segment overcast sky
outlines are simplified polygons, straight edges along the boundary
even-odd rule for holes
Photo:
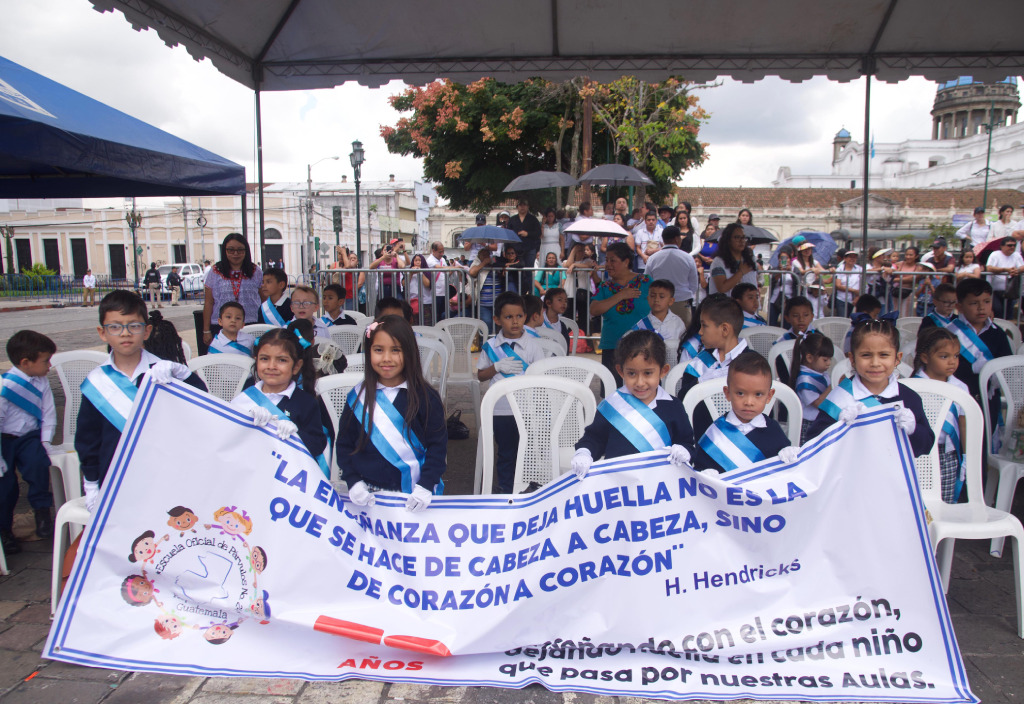
[[[220,74],[208,61],[195,62],[182,47],[168,49],[153,31],[135,32],[119,12],[97,13],[87,0],[0,0],[0,55],[169,132],[246,166],[248,180],[256,181],[254,100],[252,91]],[[789,166],[794,173],[829,173],[832,137],[844,125],[858,142],[863,139],[864,81],[843,84],[817,79],[798,85],[768,78],[752,85],[725,80],[721,86],[700,92],[701,102],[712,117],[700,134],[701,140],[710,143],[708,163],[684,175],[683,186],[769,186],[780,166]],[[388,153],[379,134],[380,124],[393,124],[398,116],[386,99],[404,87],[396,81],[380,90],[350,84],[330,90],[262,94],[265,181],[306,181],[306,164],[334,155],[343,158],[314,166],[313,180],[336,180],[352,171],[347,158],[353,140],[362,140],[367,154],[362,179],[421,178],[421,161]],[[896,85],[872,83],[872,130],[878,143],[930,137],[930,112],[936,84],[919,78]]]

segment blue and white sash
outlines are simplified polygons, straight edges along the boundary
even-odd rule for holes
[[[763,319],[760,315],[755,314],[751,314],[744,312],[744,320],[743,329],[750,327],[767,325],[767,321]]]
[[[966,465],[963,445],[960,434],[960,409],[956,403],[951,403],[943,423],[938,442],[940,448],[944,448],[946,453],[957,452],[960,462],[954,496],[959,496],[963,485],[966,479]],[[914,374],[914,378],[930,379],[923,369]]]
[[[935,323],[937,327],[946,328],[953,321],[954,317],[952,316],[949,317],[943,316],[932,310],[926,317],[930,319]]]
[[[419,438],[406,425],[403,417],[384,393],[377,393],[372,420],[372,429],[367,429],[370,425],[370,417],[363,420],[363,429],[368,433],[370,441],[381,455],[401,473],[403,493],[411,493],[420,478],[421,467],[426,458],[426,450]],[[364,385],[360,383],[349,392],[347,402],[357,419],[363,419],[366,411],[363,402]]]
[[[860,403],[869,408],[883,405],[876,396],[869,395],[860,399],[855,398],[853,392],[853,377],[845,377],[840,382],[830,393],[826,399],[819,404],[818,410],[824,412],[835,420],[838,420],[842,410]]]
[[[671,443],[670,433],[665,423],[650,407],[622,388],[621,387],[598,405],[597,411],[636,448],[637,453],[670,447]]]
[[[533,328],[529,326],[524,326],[524,332],[526,335],[538,338],[540,337],[540,334],[536,332]]]
[[[781,336],[777,342],[785,341],[790,340],[794,340],[798,337],[791,329]],[[812,332],[818,332],[814,327],[809,327],[804,333],[804,335],[808,334]]]
[[[653,315],[648,315],[643,318],[634,325],[631,329],[631,331],[642,330],[649,330],[658,333],[664,340],[664,337],[655,326],[651,319]]]
[[[515,351],[512,344],[507,342],[497,348],[493,340],[486,342],[483,349],[492,365],[504,358],[512,358],[518,360],[523,363],[524,371],[529,365]],[[510,377],[515,375],[501,373],[505,377]]]
[[[945,328],[954,333],[959,339],[961,346],[960,354],[970,363],[973,371],[979,373],[986,362],[994,358],[993,354],[980,338],[971,325],[965,322],[960,318],[954,318]]]
[[[82,393],[119,432],[123,431],[138,389],[130,379],[111,364],[104,364],[91,371],[81,385]]]
[[[272,401],[267,395],[255,386],[251,386],[243,391],[243,395],[247,397],[255,405],[261,407],[269,411],[273,416],[279,420],[290,420],[289,415]],[[326,451],[315,457],[318,464],[325,477],[330,478],[330,464]]]
[[[764,459],[764,454],[737,428],[726,420],[726,416],[721,416],[708,429],[698,443],[707,455],[711,458],[725,471],[747,467]]]
[[[269,298],[261,304],[261,309],[265,323],[282,327],[286,326],[286,322],[276,307]]]
[[[556,331],[561,332],[561,322],[557,321],[553,323],[549,321],[546,315],[542,316],[543,322],[544,327]]]
[[[233,353],[248,356],[252,355],[252,346],[247,346],[236,340],[231,340],[224,335],[223,330],[212,340],[207,352],[211,354],[224,353]]]
[[[812,391],[819,396],[830,386],[830,379],[825,374],[814,371],[806,367],[801,367],[796,382],[796,390],[798,394],[802,390]]]
[[[684,361],[696,358],[700,353],[702,349],[702,343],[699,335],[693,335],[682,344],[682,351],[681,356],[684,355],[681,361]]]
[[[6,400],[24,411],[41,423],[42,419],[42,402],[43,392],[34,386],[30,381],[12,371],[3,374],[2,390],[0,390],[0,397]]]
[[[334,325],[335,321],[328,315],[322,315],[319,319],[325,327],[330,327]]]
[[[704,349],[696,356],[691,359],[685,370],[684,374],[696,377],[701,380],[707,372],[720,364],[714,356],[712,350]]]

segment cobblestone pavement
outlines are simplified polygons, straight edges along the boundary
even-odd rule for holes
[[[0,578],[0,704],[154,704],[158,703],[191,704],[418,704],[643,704],[646,700],[629,697],[601,697],[580,693],[554,693],[536,685],[520,690],[479,687],[444,687],[361,681],[329,683],[271,679],[182,677],[94,669],[45,660],[40,655],[50,626],[49,595],[52,541],[23,542],[24,552],[7,557],[11,573]],[[948,605],[973,692],[984,702],[1019,702],[1024,695],[1024,642],[1016,637],[1012,548],[1008,545],[1001,560],[987,555],[988,541],[957,541]],[[87,348],[95,339],[95,311],[64,310],[0,314],[0,338],[5,339],[15,330],[28,326],[66,340],[59,349],[74,349],[74,339]],[[450,469],[446,481],[454,494],[471,492],[476,444],[475,435],[469,439],[450,443]],[[191,308],[165,309],[173,320],[188,319],[188,324],[178,323],[184,338],[191,329]],[[1024,514],[1023,490],[1012,509],[1019,518]],[[469,410],[468,397],[459,396],[455,405]],[[31,517],[24,497],[17,511]],[[12,316],[27,316],[17,323]],[[464,416],[472,428],[472,415]]]

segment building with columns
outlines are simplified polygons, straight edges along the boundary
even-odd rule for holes
[[[788,166],[780,166],[772,186],[786,188],[863,188],[864,150],[869,150],[870,186],[882,188],[984,188],[987,165],[989,188],[1024,189],[1024,123],[1017,123],[1017,112],[1021,105],[1015,77],[989,84],[972,81],[969,76],[938,85],[931,115],[933,119],[932,139],[870,144],[872,140],[856,141],[845,127],[833,139],[831,173],[811,175],[794,174]],[[987,124],[993,124],[990,154]]]

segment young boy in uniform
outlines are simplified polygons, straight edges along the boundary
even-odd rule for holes
[[[56,424],[55,404],[47,375],[56,346],[50,338],[32,330],[23,330],[15,333],[7,342],[6,349],[13,368],[3,375],[3,384],[0,393],[0,452],[0,537],[4,551],[13,555],[22,549],[12,532],[14,511],[19,497],[19,487],[15,467],[29,486],[28,500],[34,511],[36,534],[44,539],[52,535],[52,517],[53,497],[49,487],[50,444]]]
[[[523,374],[528,365],[543,358],[542,350],[532,339],[524,334],[526,317],[524,300],[518,294],[506,292],[499,295],[494,303],[494,320],[499,329],[498,334],[483,344],[478,364],[478,378],[481,382],[488,381],[496,376],[507,378]],[[497,493],[512,493],[519,442],[518,427],[507,399],[502,399],[496,405],[494,411],[494,435],[497,447],[496,465],[497,475]]]
[[[147,324],[147,307],[140,297],[128,291],[117,290],[108,294],[100,301],[98,335],[111,349],[108,361],[93,370],[82,383],[82,398],[74,443],[80,462],[87,508],[92,512],[98,503],[100,489],[111,462],[137,391],[147,372],[156,383],[168,383],[173,379],[183,380],[191,386],[206,391],[205,384],[185,365],[161,359],[144,350],[144,342],[153,328]]]
[[[745,350],[735,358],[728,368],[725,395],[732,409],[712,423],[698,442],[693,455],[693,467],[699,470],[711,469],[721,472],[744,468],[764,459],[777,456],[788,464],[795,461],[797,452],[778,423],[764,414],[764,409],[773,397],[771,369],[764,357],[752,350]]]
[[[956,287],[957,305],[961,314],[945,326],[960,340],[960,357],[958,366],[954,375],[966,384],[971,394],[980,403],[979,374],[986,361],[1013,354],[1007,333],[992,322],[992,308],[993,294],[991,285],[985,279],[965,278]],[[999,409],[998,392],[995,393],[995,402],[989,406],[997,414]]]
[[[758,326],[767,325],[767,321],[757,313],[760,308],[760,296],[757,288],[754,284],[748,283],[740,283],[733,287],[730,293],[731,297],[737,301],[743,311],[744,317],[744,323],[743,328]]]
[[[208,354],[224,353],[251,356],[255,340],[253,336],[241,331],[244,326],[244,307],[236,301],[229,301],[222,305],[218,313],[221,329],[211,342],[208,349]]]
[[[678,351],[681,337],[686,332],[686,325],[681,318],[669,309],[675,302],[674,296],[675,286],[669,281],[662,279],[654,280],[649,286],[648,301],[651,312],[637,323],[631,330],[649,330],[655,332],[665,341],[668,358],[674,360],[678,358]]]
[[[954,318],[958,317],[956,312],[957,300],[956,288],[951,283],[941,283],[933,290],[932,299],[934,309],[922,319],[918,333],[931,327],[947,327]]]
[[[283,327],[294,317],[287,290],[288,285],[287,276],[282,269],[273,268],[264,271],[261,289],[266,298],[260,307],[258,323],[267,324]]]
[[[524,311],[526,318],[524,332],[531,337],[540,337],[536,329],[543,326],[543,302],[539,297],[531,294],[523,294],[524,306]]]
[[[325,314],[319,318],[325,328],[338,325],[356,325],[356,320],[344,312],[343,308],[347,293],[344,287],[339,284],[329,284],[322,289],[321,300]]]
[[[796,339],[797,335],[813,330],[812,323],[814,319],[814,307],[810,300],[803,296],[794,296],[786,301],[784,320],[789,329],[777,342]],[[776,368],[776,378],[783,384],[789,384],[789,374],[788,369],[782,357],[778,357]]]

